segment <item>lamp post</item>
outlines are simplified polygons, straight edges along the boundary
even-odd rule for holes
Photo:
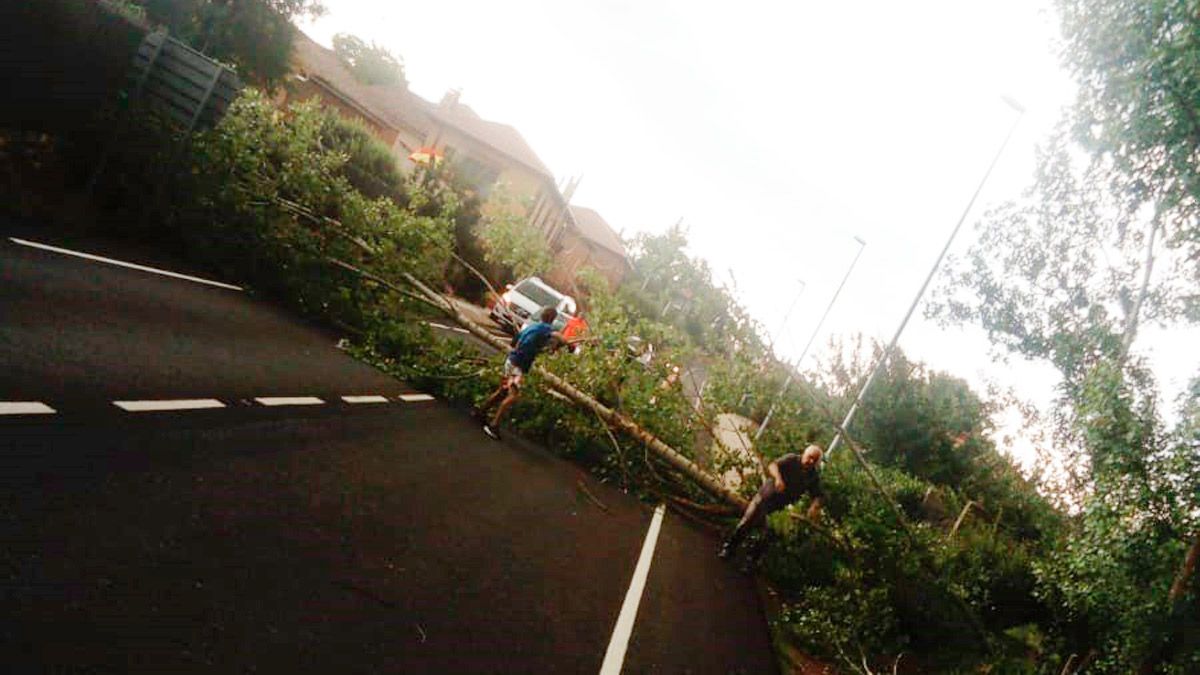
[[[1009,96],[1002,96],[1002,100],[1018,114],[1002,143],[998,149],[936,260],[933,265],[889,344],[879,359],[838,428],[835,437],[831,442],[826,455],[830,455],[836,450],[871,386],[890,358],[899,339],[965,220],[1016,130],[1025,112],[1025,108],[1018,102]]]
[[[859,244],[859,248],[825,310],[810,336],[800,355],[789,370],[784,382],[774,399],[762,423],[757,430],[751,443],[756,445],[770,423],[779,401],[786,392],[794,376],[795,369],[801,365],[827,317],[845,285],[865,248],[866,242],[856,235],[853,239]]]

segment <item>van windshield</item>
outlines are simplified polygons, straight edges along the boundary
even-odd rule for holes
[[[530,280],[526,280],[516,286],[514,290],[518,293],[532,300],[540,307],[555,307],[561,298],[561,296],[542,286]]]

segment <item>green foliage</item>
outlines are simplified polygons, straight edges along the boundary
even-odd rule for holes
[[[765,349],[754,322],[726,289],[716,287],[706,261],[688,256],[686,232],[680,227],[674,226],[662,235],[639,234],[632,243],[630,253],[633,270],[621,289],[625,302],[644,318],[667,321],[685,332],[696,346],[715,354],[732,355],[744,350],[756,356],[764,355]]]
[[[887,669],[900,652],[922,664],[922,672],[958,672],[978,663],[1001,664],[1012,670],[1033,669],[1027,650],[1005,632],[1014,627],[1048,625],[1053,616],[1039,594],[1034,565],[1062,529],[1062,518],[987,438],[991,408],[958,379],[932,372],[897,353],[851,431],[888,493],[899,505],[912,529],[911,537],[848,450],[829,458],[824,473],[827,517],[815,528],[789,513],[773,518],[772,527],[781,541],[768,558],[768,574],[783,596],[786,609],[781,629],[803,649],[857,670],[864,654],[873,669]],[[812,442],[827,443],[832,429],[856,393],[872,362],[860,346],[835,356],[821,371],[783,397],[775,422],[781,436],[765,436],[761,451],[770,458]],[[736,402],[736,362],[712,382],[705,398]],[[779,382],[769,382],[751,370],[740,373],[756,396],[774,396]],[[961,514],[964,520],[952,537],[950,531]],[[754,405],[746,403],[743,410],[754,415]],[[810,632],[818,624],[826,630]]]
[[[326,11],[320,0],[140,0],[151,20],[166,25],[173,34],[207,55],[234,64],[243,78],[269,85],[279,82],[289,71],[292,42],[295,29],[291,21],[298,17],[317,17]]]
[[[1197,320],[1195,284],[1200,277],[1197,197],[1200,181],[1195,160],[1200,143],[1200,127],[1196,113],[1200,25],[1195,2],[1061,1],[1066,61],[1079,78],[1079,96],[1065,127],[1040,154],[1037,181],[1024,203],[1006,205],[989,213],[980,226],[980,242],[949,273],[951,284],[932,311],[947,320],[982,324],[1001,351],[1050,363],[1062,375],[1053,417],[1056,443],[1066,459],[1072,491],[1064,497],[1079,509],[1068,530],[1048,544],[1047,555],[1034,561],[1038,595],[1052,612],[1053,639],[1065,651],[1085,655],[1096,672],[1189,672],[1200,660],[1200,646],[1179,627],[1198,625],[1200,606],[1168,595],[1174,579],[1185,571],[1183,554],[1200,533],[1197,522],[1200,455],[1196,451],[1194,415],[1186,398],[1179,423],[1172,428],[1160,416],[1158,387],[1134,347],[1139,326],[1146,321],[1168,326]]]
[[[926,520],[925,502],[932,486],[897,470],[875,467],[885,489],[901,504],[913,525],[911,537],[897,525],[893,512],[862,471],[846,453],[832,458],[824,471],[829,518],[816,528],[787,513],[772,522],[783,542],[768,558],[768,573],[784,595],[783,626],[805,650],[856,668],[864,655],[871,662],[881,655],[905,653],[924,663],[923,672],[964,671],[969,664],[1001,660],[1008,645],[1001,632],[1011,627],[1047,618],[1046,610],[1034,594],[1033,551],[990,523],[970,520],[951,538],[948,523]],[[957,512],[958,498],[949,492],[950,510]],[[826,630],[811,631],[819,624]]]
[[[100,4],[114,12],[123,16],[132,21],[139,23],[144,22],[147,18],[147,13],[145,8],[135,0],[100,0]]]
[[[1058,0],[1065,42],[1064,61],[1074,71],[1079,88],[1072,121],[1075,135],[1089,151],[1113,169],[1114,186],[1129,200],[1153,205],[1168,230],[1173,244],[1187,249],[1194,280],[1199,280],[1200,217],[1200,170],[1195,159],[1200,153],[1200,119],[1196,107],[1200,96],[1200,20],[1194,0],[1162,0],[1151,2],[1132,0]]]
[[[802,589],[799,600],[786,606],[780,618],[790,639],[804,646],[812,653],[826,654],[835,658],[837,662],[857,672],[863,660],[888,651],[896,646],[897,625],[886,588],[872,583],[851,569],[843,569],[834,583],[829,585],[812,585]]]
[[[356,191],[371,197],[391,197],[402,203],[406,201],[402,194],[404,178],[390,149],[384,144],[361,122],[344,118],[333,111],[324,108],[321,133],[323,145],[326,149],[345,154],[346,160],[341,173]]]
[[[420,177],[409,178],[396,187],[404,193],[404,205],[385,197],[372,198],[353,188],[347,168],[373,153],[362,151],[361,131],[345,126],[315,105],[299,105],[286,112],[276,108],[261,94],[250,89],[239,98],[217,128],[191,137],[172,140],[144,123],[127,136],[140,142],[120,147],[107,171],[102,193],[127,211],[119,221],[127,228],[142,228],[137,235],[154,237],[230,278],[240,279],[316,318],[361,330],[372,325],[389,304],[400,301],[382,288],[365,285],[330,263],[330,258],[356,264],[365,257],[349,236],[379,251],[374,269],[387,275],[402,270],[430,279],[438,278],[449,258],[455,201],[422,184]]]
[[[510,271],[514,279],[547,273],[553,264],[553,258],[544,235],[530,226],[526,217],[527,209],[518,203],[502,185],[492,192],[482,210],[484,214],[480,235],[485,259],[488,263]]]
[[[355,78],[368,85],[385,85],[408,88],[402,60],[383,47],[373,42],[369,44],[357,36],[345,33],[338,33],[333,38],[333,47],[335,52]]]

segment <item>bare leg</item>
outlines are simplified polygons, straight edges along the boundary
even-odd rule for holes
[[[498,403],[508,391],[508,388],[502,385],[485,400],[483,404],[480,405],[478,409],[480,413],[485,413]]]
[[[519,397],[519,391],[515,388],[510,388],[508,394],[499,405],[491,421],[490,425],[493,429],[497,428],[505,415]]]

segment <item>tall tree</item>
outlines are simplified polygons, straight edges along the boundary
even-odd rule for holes
[[[1199,125],[1200,85],[1200,17],[1196,1],[1060,0],[1066,46],[1063,56],[1080,81],[1079,98],[1063,126],[1040,155],[1036,182],[1025,200],[992,210],[979,226],[979,238],[966,257],[948,266],[949,290],[941,291],[930,312],[946,320],[979,323],[1002,353],[1051,363],[1061,376],[1055,413],[1058,447],[1072,457],[1077,513],[1073,530],[1039,571],[1042,596],[1058,610],[1062,636],[1100,672],[1189,672],[1200,665],[1200,645],[1187,642],[1178,628],[1200,620],[1193,581],[1198,554],[1200,469],[1187,406],[1174,429],[1160,416],[1160,391],[1135,345],[1140,326],[1150,321],[1167,327],[1198,320],[1196,282],[1200,280]]]
[[[369,44],[359,37],[344,33],[334,35],[333,42],[334,51],[357,79],[365,84],[397,86],[407,88],[407,83],[402,60],[383,47],[373,42]]]
[[[305,17],[314,18],[326,12],[321,0],[143,0],[150,19],[167,26],[174,34],[208,55],[235,65],[244,78],[264,84],[274,84],[281,80],[290,69],[290,58],[295,28],[292,23],[293,19]]]

